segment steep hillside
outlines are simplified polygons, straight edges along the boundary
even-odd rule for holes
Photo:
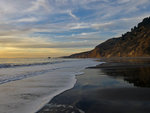
[[[121,37],[115,38],[110,39],[100,44],[93,49],[93,50],[81,53],[70,55],[72,56],[67,56],[70,58],[93,58],[110,57],[137,57],[146,56],[150,56],[150,17],[146,18],[145,18],[142,22],[137,25],[137,27],[132,28],[131,31],[124,34]]]

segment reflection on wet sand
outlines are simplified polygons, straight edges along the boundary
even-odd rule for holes
[[[108,63],[103,64],[93,68],[89,68],[84,71],[85,73],[82,75],[77,76],[77,82],[74,88],[63,93],[55,97],[49,104],[51,106],[51,105],[55,105],[56,107],[49,107],[45,106],[39,113],[66,113],[71,110],[71,112],[76,113],[84,113],[80,111],[84,111],[86,113],[150,113],[150,66],[148,62],[147,63],[147,59],[143,61],[138,59],[138,63],[136,60],[132,60],[128,61],[127,59],[121,59],[121,61],[113,60],[107,61]],[[73,108],[72,109],[65,107],[65,106],[69,106]],[[63,108],[60,106],[64,106],[64,107]]]
[[[103,68],[100,68],[102,72],[109,76],[111,76],[115,78],[120,78],[130,83],[132,83],[135,85],[133,86],[144,87],[150,87],[150,66],[148,62],[147,63],[143,62],[140,60],[139,59],[139,63],[135,62],[136,61],[135,59],[132,63],[131,60],[128,62],[123,62],[125,63],[120,62],[116,64],[117,63],[111,63],[109,67],[104,67],[105,63],[103,66]]]

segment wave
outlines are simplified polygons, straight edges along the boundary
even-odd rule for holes
[[[0,106],[0,113],[5,112],[18,113],[22,112],[23,113],[35,113],[40,109],[54,97],[59,94],[73,87],[76,82],[75,74],[76,75],[83,74],[82,70],[86,68],[86,67],[93,66],[99,64],[99,62],[96,62],[92,60],[86,60],[81,59],[79,60],[71,60],[67,61],[63,60],[40,63],[18,65],[20,66],[24,66],[26,67],[8,68],[1,68],[0,71],[0,90],[1,94],[0,97],[0,101],[3,106]],[[16,67],[15,63],[9,67]],[[33,65],[37,65],[38,66],[33,66]],[[6,67],[6,63],[4,66]],[[47,64],[49,65],[44,65]],[[13,107],[16,106],[18,107]]]
[[[47,70],[49,69],[45,70],[38,71],[32,72],[30,72],[23,74],[10,77],[5,77],[7,78],[3,77],[3,80],[1,77],[0,82],[0,84],[2,84],[14,81],[20,80],[31,77],[35,76],[46,73],[47,72],[49,72],[60,68],[53,68],[55,69]]]
[[[20,67],[29,66],[42,65],[54,64],[58,63],[67,62],[65,61],[55,61],[51,62],[47,62],[37,63],[23,64],[0,64],[0,68],[9,68]]]

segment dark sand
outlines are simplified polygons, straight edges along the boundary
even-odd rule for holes
[[[37,113],[83,113],[81,112],[90,113],[150,113],[150,59],[146,58],[142,59],[138,58],[136,59],[102,59],[108,63],[94,67],[90,68],[84,70],[85,73],[76,77],[77,78],[77,82],[75,86],[71,89],[59,95],[54,98]]]

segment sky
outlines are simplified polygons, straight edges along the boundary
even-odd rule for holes
[[[55,57],[64,56],[93,49],[97,45],[107,40],[107,39],[120,36],[142,21],[143,18],[150,16],[150,0],[0,0],[0,58],[6,58],[42,57]]]

